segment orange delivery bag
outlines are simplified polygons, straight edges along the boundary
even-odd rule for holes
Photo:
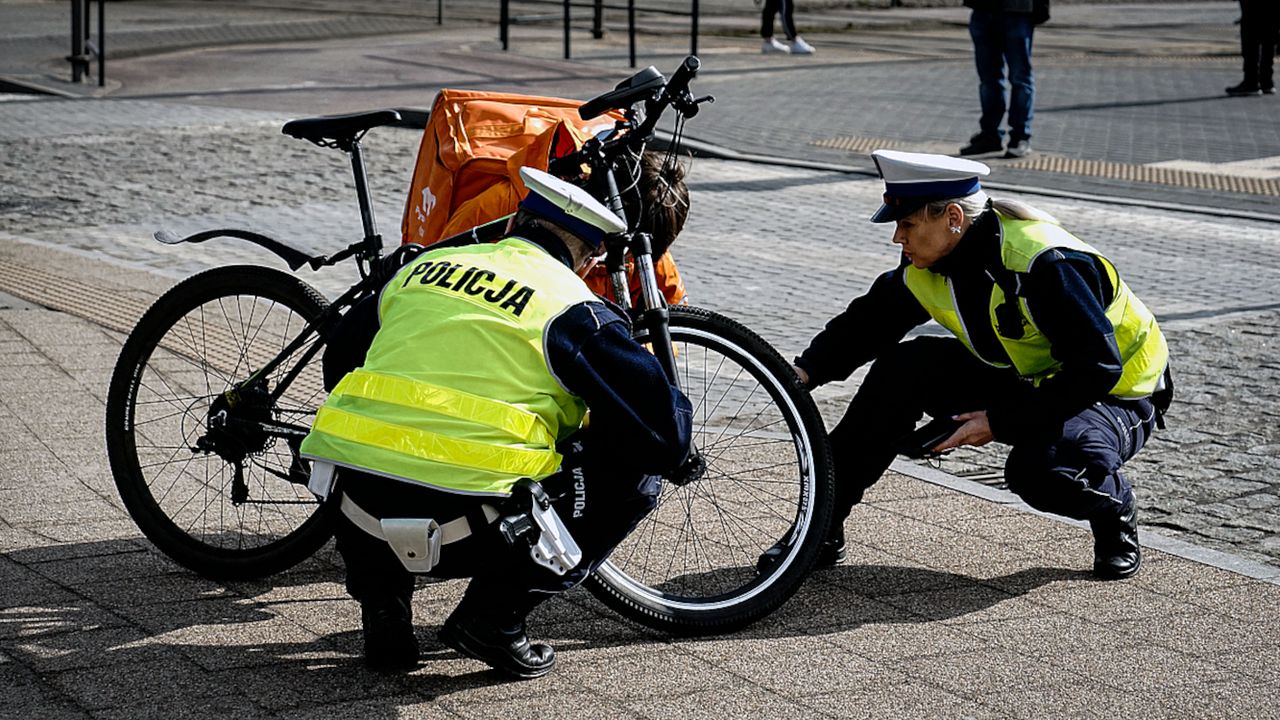
[[[612,126],[621,117],[613,112],[585,122],[576,113],[582,101],[517,94],[450,89],[442,89],[436,97],[423,134],[402,221],[402,243],[416,243],[425,246],[511,214],[528,191],[519,177],[519,167],[528,166],[546,170],[551,160],[574,152],[596,133]],[[658,285],[670,305],[685,301],[685,288],[669,252],[654,260]],[[612,296],[607,270],[597,265],[584,279],[595,293],[608,297]],[[635,304],[641,291],[631,265],[629,283]]]

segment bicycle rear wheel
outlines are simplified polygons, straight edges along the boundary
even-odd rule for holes
[[[319,360],[307,353],[320,341],[318,334],[265,378],[234,393],[227,393],[284,350],[329,304],[317,291],[295,277],[273,269],[250,266],[216,268],[178,283],[151,306],[124,344],[111,381],[107,402],[106,439],[113,475],[125,507],[145,535],[162,551],[192,571],[217,579],[257,578],[291,567],[315,552],[332,534],[318,501],[306,488],[309,468],[296,452],[324,396]],[[298,372],[275,401],[270,397],[289,373]]]
[[[786,362],[771,346],[744,326],[708,310],[673,306],[669,322],[680,382],[694,409],[694,445],[703,467],[685,477],[667,479],[657,506],[588,581],[589,590],[617,612],[648,627],[679,634],[706,634],[732,631],[769,614],[793,594],[811,568],[830,523],[834,493],[829,446],[820,414]],[[758,572],[757,560],[763,552],[782,539],[788,540],[782,559]]]

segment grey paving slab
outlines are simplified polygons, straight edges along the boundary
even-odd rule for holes
[[[580,590],[545,606],[531,619],[530,630],[561,650],[557,674],[515,686],[439,645],[433,634],[463,590],[459,582],[422,584],[413,604],[425,661],[415,674],[387,679],[361,670],[358,610],[342,590],[340,565],[330,547],[293,572],[262,581],[219,583],[197,579],[158,555],[117,504],[100,432],[106,375],[122,335],[24,300],[0,305],[0,523],[0,684],[24,713],[54,717],[486,717],[514,715],[653,717],[1275,717],[1278,586],[1149,548],[1143,573],[1122,584],[1093,581],[1088,530],[1032,514],[999,491],[999,451],[960,452],[943,466],[989,483],[889,475],[849,520],[850,560],[815,574],[782,610],[737,634],[696,640],[661,637],[622,620]],[[580,42],[582,63],[560,61],[553,27],[521,27],[519,57],[496,52],[490,26],[455,27],[420,35],[322,42],[308,32],[337,26],[327,0],[307,0],[299,11],[248,0],[217,9],[229,30],[193,32],[185,42],[239,43],[118,61],[113,101],[0,102],[0,264],[45,272],[142,307],[172,282],[209,266],[266,259],[237,244],[163,250],[148,238],[158,228],[252,227],[318,248],[338,247],[358,233],[342,158],[279,136],[278,123],[289,115],[378,105],[424,105],[444,82],[587,97],[627,73],[616,37],[597,48]],[[1024,194],[1112,253],[1163,319],[1179,362],[1184,404],[1173,426],[1131,464],[1143,504],[1144,541],[1167,533],[1265,561],[1280,558],[1274,384],[1276,226],[1151,207],[1121,208],[1086,199]],[[865,17],[814,3],[801,8],[819,30],[858,20],[861,34],[814,32],[818,58],[762,58],[753,50],[751,6],[717,17],[717,28],[743,35],[706,43],[704,84],[720,97],[689,130],[743,148],[839,159],[808,141],[838,134],[932,146],[964,139],[975,112],[962,9],[919,10],[905,35],[897,15]],[[1081,160],[1141,163],[1170,159],[1222,162],[1280,153],[1266,105],[1229,104],[1209,96],[1232,78],[1233,3],[1220,2],[1143,8],[1064,8],[1037,39],[1042,92],[1036,145]],[[740,318],[789,355],[896,257],[885,235],[862,221],[878,201],[878,185],[857,175],[701,160],[692,167],[694,216],[676,251],[696,302]],[[368,137],[371,178],[384,233],[393,238],[418,138],[413,131],[385,130]],[[138,48],[184,35],[186,3],[119,4]],[[1091,179],[1053,178],[996,163],[997,181],[1089,190]],[[681,54],[677,18],[645,42],[664,68]],[[835,421],[859,377],[816,395],[828,423]],[[1226,257],[1253,260],[1250,283],[1220,271]],[[289,88],[262,72],[265,57],[288,72]],[[345,288],[348,276],[314,277],[326,294]],[[382,5],[377,23],[410,9],[397,0]],[[1251,201],[1216,196],[1208,201],[1243,209]],[[54,2],[28,16],[50,24]],[[306,87],[308,63],[326,72]],[[1206,199],[1170,191],[1165,200]],[[299,44],[274,43],[288,30]]]

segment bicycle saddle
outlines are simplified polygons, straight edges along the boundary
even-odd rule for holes
[[[365,132],[373,128],[400,121],[400,114],[394,110],[377,110],[358,113],[307,118],[289,121],[282,128],[282,133],[298,139],[304,139],[320,145],[328,141],[339,143],[352,141]]]

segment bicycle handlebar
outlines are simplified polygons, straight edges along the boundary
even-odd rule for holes
[[[551,161],[548,169],[551,174],[563,177],[577,175],[578,165],[587,164],[593,167],[606,166],[623,151],[639,149],[651,139],[656,124],[667,108],[673,106],[687,118],[697,115],[697,102],[690,97],[688,90],[689,83],[696,75],[701,63],[697,56],[687,56],[661,87],[660,91],[656,89],[646,103],[644,120],[616,138],[600,141],[593,138],[578,151]],[[618,91],[616,90],[589,101],[580,108],[580,115],[597,114],[601,112],[600,101]]]

